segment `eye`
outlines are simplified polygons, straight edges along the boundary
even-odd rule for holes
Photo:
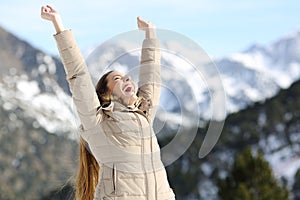
[[[122,78],[120,76],[116,76],[115,75],[114,80],[118,80]]]

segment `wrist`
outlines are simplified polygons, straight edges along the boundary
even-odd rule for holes
[[[63,25],[61,17],[59,15],[55,15],[52,21],[52,22],[55,28],[57,34],[63,31],[64,31],[64,25]]]
[[[146,37],[147,39],[156,38],[156,29],[154,28],[147,28],[146,31]]]

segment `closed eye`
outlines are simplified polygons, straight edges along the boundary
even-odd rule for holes
[[[118,80],[122,78],[119,76],[115,76],[113,80]]]

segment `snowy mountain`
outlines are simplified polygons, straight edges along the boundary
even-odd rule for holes
[[[228,58],[217,61],[216,62],[223,76],[225,91],[229,98],[229,111],[236,111],[256,101],[262,101],[275,95],[280,88],[287,88],[300,77],[300,31],[286,36],[278,40],[266,47],[255,45],[251,47],[247,50],[241,53],[237,53]],[[233,80],[232,77],[236,77]]]

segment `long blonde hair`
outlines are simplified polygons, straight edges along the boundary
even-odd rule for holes
[[[100,167],[97,161],[90,151],[87,149],[87,145],[86,140],[85,142],[83,138],[80,138],[80,155],[79,168],[77,176],[76,185],[76,200],[93,200],[96,187],[98,183],[98,178]],[[108,90],[107,85],[107,81],[106,79],[109,74],[114,71],[109,71],[101,77],[96,87],[96,92],[101,105],[101,106],[105,106],[106,104],[110,103],[110,99],[108,95],[107,94]]]
[[[80,160],[76,183],[76,200],[93,200],[96,187],[98,183],[98,178],[100,167],[98,163],[94,157],[91,153],[87,148],[87,145],[85,141],[81,138],[80,139]]]

